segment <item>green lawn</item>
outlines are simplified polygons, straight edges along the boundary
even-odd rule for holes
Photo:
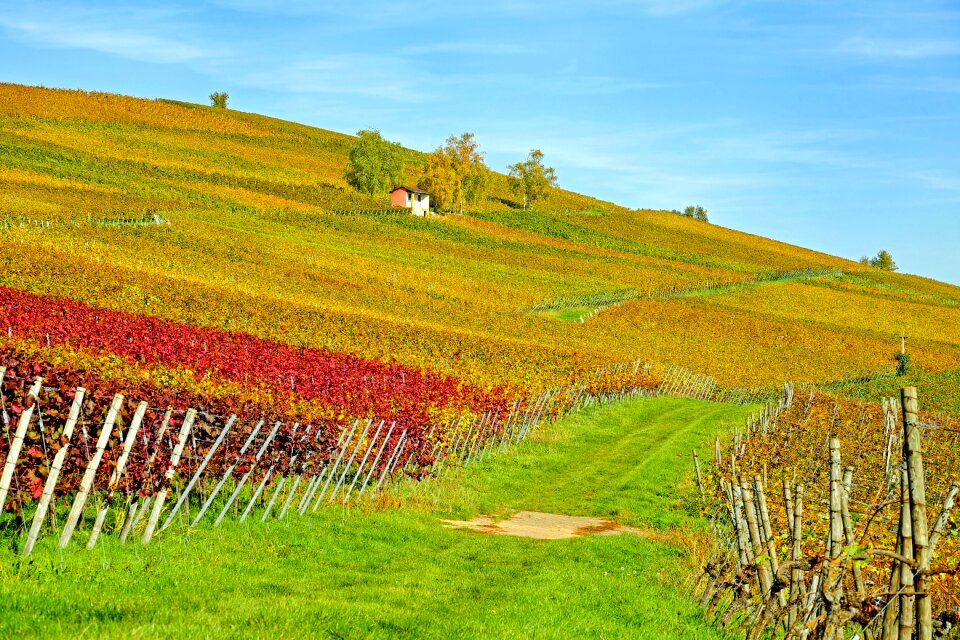
[[[111,535],[92,553],[73,546],[61,558],[48,535],[38,546],[33,563],[20,564],[12,547],[0,551],[0,637],[271,638],[331,637],[336,638],[719,638],[681,588],[686,564],[682,547],[635,535],[597,536],[550,542],[443,529],[439,518],[461,518],[483,513],[505,514],[522,509],[612,517],[624,523],[655,530],[657,538],[680,539],[677,530],[695,528],[689,474],[691,446],[706,447],[713,434],[742,418],[745,408],[670,398],[635,400],[622,405],[583,412],[545,429],[516,451],[423,486],[404,486],[394,494],[399,507],[362,511],[331,508],[321,514],[282,522],[227,524],[218,529],[200,526],[188,536],[168,531],[150,546],[118,546]]]

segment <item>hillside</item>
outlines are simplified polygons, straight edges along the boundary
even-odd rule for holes
[[[330,215],[333,210],[383,208],[387,197],[371,199],[351,191],[342,176],[352,137],[257,115],[175,102],[1,84],[0,101],[0,285],[123,312],[219,330],[248,333],[261,339],[393,363],[408,371],[450,375],[471,394],[504,386],[531,392],[577,378],[591,368],[613,362],[649,360],[659,372],[674,363],[715,377],[723,385],[749,387],[799,381],[839,380],[856,372],[890,372],[904,330],[915,367],[931,380],[954,379],[960,366],[960,288],[914,276],[880,272],[850,261],[659,211],[631,210],[557,188],[534,211],[516,210],[503,175],[496,175],[486,201],[468,215],[426,219],[401,216]],[[23,332],[0,315],[1,342],[9,349],[56,363],[79,363],[106,376],[139,377],[143,373],[116,362],[115,354],[65,340],[51,345],[48,331]],[[171,381],[202,393],[211,372],[183,363]],[[424,155],[409,150],[405,178],[415,183]],[[960,410],[953,390],[937,396],[937,409]]]

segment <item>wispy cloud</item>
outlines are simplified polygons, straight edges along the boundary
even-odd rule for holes
[[[941,191],[956,192],[960,192],[960,176],[954,175],[943,175],[945,174],[929,171],[916,171],[907,175],[924,185]]]
[[[491,0],[475,3],[450,2],[446,0],[354,0],[348,3],[318,2],[311,0],[292,0],[280,3],[269,0],[212,0],[216,6],[234,11],[274,16],[301,17],[308,16],[325,16],[340,20],[346,25],[380,26],[417,25],[432,24],[455,17],[483,16],[488,17],[529,17],[541,15],[543,10],[566,5],[568,0]]]
[[[185,34],[177,37],[168,34],[185,32],[177,20],[178,14],[170,11],[109,9],[109,11],[66,7],[25,6],[20,11],[14,10],[0,14],[0,25],[23,39],[42,46],[87,49],[144,62],[165,63],[185,63],[224,54],[224,48],[212,49],[189,39]]]
[[[458,15],[517,17],[523,16],[535,18],[550,15],[600,11],[634,12],[655,16],[668,16],[704,10],[725,3],[729,0],[599,0],[586,4],[579,0],[487,0],[483,2],[450,2],[446,0],[356,0],[346,4],[316,2],[312,0],[290,0],[281,4],[270,0],[213,0],[216,5],[237,11],[262,13],[274,15],[349,15],[365,22],[421,22],[441,16],[446,17]]]
[[[741,132],[736,134],[711,137],[703,142],[705,148],[702,155],[717,162],[760,163],[767,165],[803,165],[825,169],[863,170],[876,168],[881,161],[877,156],[851,152],[846,149],[856,147],[865,141],[876,138],[876,134],[868,130],[853,128],[827,128]]]
[[[840,53],[868,58],[916,59],[960,55],[960,40],[944,39],[910,39],[855,36],[847,39],[841,43],[837,49]]]
[[[882,90],[908,92],[953,93],[960,93],[960,77],[928,76],[924,77],[883,75],[868,79],[862,84],[865,88]]]
[[[621,5],[635,7],[650,15],[663,16],[682,14],[703,10],[724,3],[720,0],[608,0],[608,4]]]
[[[399,52],[404,55],[421,55],[444,54],[491,55],[517,55],[527,53],[532,50],[528,46],[510,43],[502,43],[479,41],[449,41],[412,45],[401,48]]]
[[[750,166],[735,162],[717,163],[703,160],[704,146],[677,145],[679,141],[698,135],[708,136],[710,131],[730,124],[720,119],[694,124],[649,128],[639,127],[605,126],[586,121],[544,118],[539,120],[500,121],[479,131],[493,167],[498,168],[523,157],[529,148],[536,147],[544,151],[548,164],[557,168],[562,187],[585,193],[604,193],[608,198],[625,205],[668,209],[682,206],[697,199],[712,203],[742,201],[770,181],[766,168],[756,163]]]
[[[654,90],[666,88],[668,84],[638,81],[616,76],[597,76],[585,75],[577,77],[544,77],[540,79],[544,90],[563,95],[574,96],[609,96],[639,91]],[[529,84],[531,80],[525,80]]]
[[[370,54],[337,54],[329,56],[283,62],[269,60],[250,62],[253,68],[239,74],[235,81],[244,85],[277,90],[293,94],[318,94],[364,96],[406,103],[421,103],[431,99],[435,83],[430,75],[414,67],[402,57]]]

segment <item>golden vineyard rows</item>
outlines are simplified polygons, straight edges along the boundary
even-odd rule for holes
[[[594,366],[638,358],[702,371],[728,386],[761,386],[791,380],[840,379],[855,371],[890,372],[899,331],[908,332],[914,364],[931,375],[960,369],[960,338],[949,329],[960,324],[960,289],[905,275],[880,273],[848,261],[662,212],[630,210],[560,189],[551,189],[539,212],[513,210],[504,176],[495,175],[487,198],[470,216],[423,219],[401,216],[331,216],[329,210],[384,209],[387,198],[361,196],[348,188],[342,174],[353,137],[265,117],[181,103],[0,84],[0,284],[116,309],[302,345],[320,347],[442,372],[487,389],[503,383],[534,390],[568,382]],[[647,299],[646,292],[732,282],[803,269],[838,269],[843,275],[787,281],[664,299]],[[580,323],[588,309],[542,314],[522,311],[546,301],[634,290],[639,296]],[[415,183],[424,156],[408,150],[405,180]]]

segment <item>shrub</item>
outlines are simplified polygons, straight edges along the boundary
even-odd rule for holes
[[[897,362],[896,372],[897,376],[903,376],[907,374],[911,371],[911,361],[910,354],[906,353],[898,353],[895,354],[895,358]]]

